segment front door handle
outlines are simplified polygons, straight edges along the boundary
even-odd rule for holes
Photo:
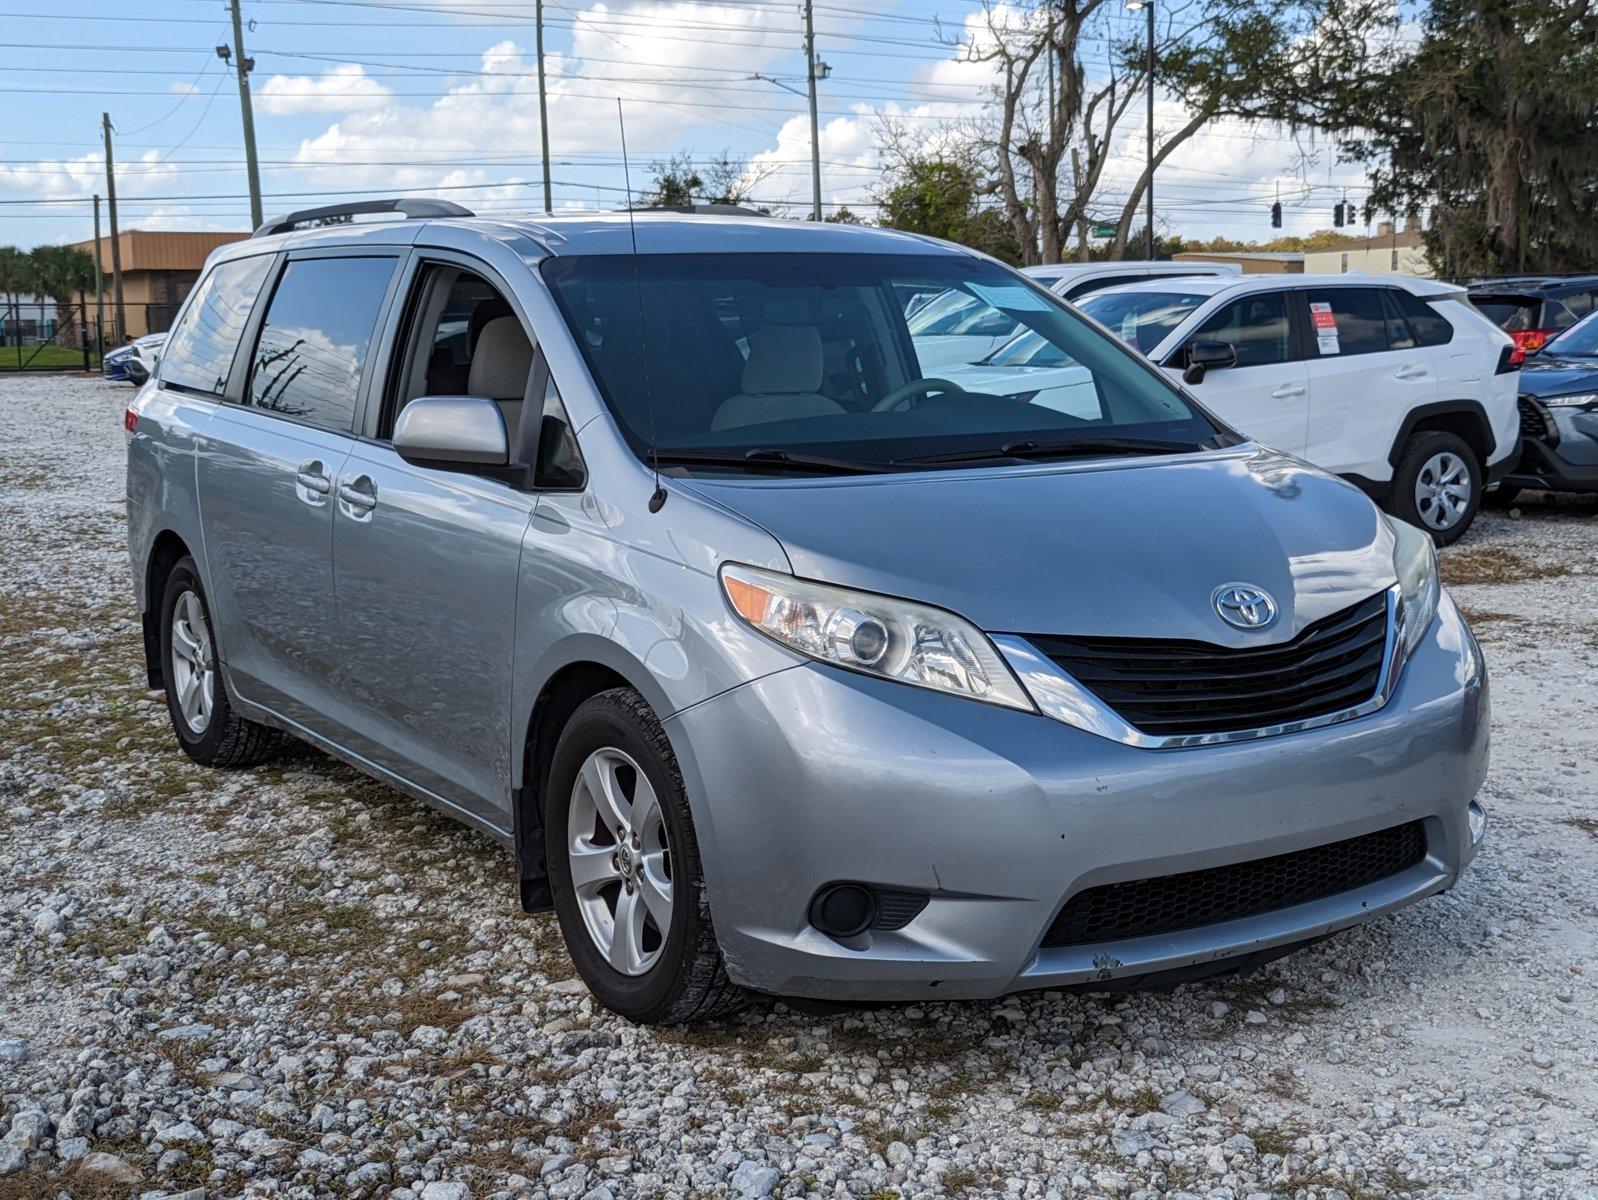
[[[376,485],[370,476],[364,474],[357,477],[352,481],[341,483],[338,490],[338,496],[347,515],[359,520],[367,519],[377,504]]]
[[[296,492],[301,500],[314,506],[325,502],[325,497],[332,491],[332,482],[325,472],[325,466],[321,460],[308,460],[300,464],[296,473]]]
[[[1294,398],[1306,394],[1307,390],[1306,385],[1296,384],[1287,384],[1276,388],[1271,394],[1273,398],[1282,399]]]

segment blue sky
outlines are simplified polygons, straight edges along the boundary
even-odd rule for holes
[[[541,200],[532,0],[245,0],[266,212],[395,191],[439,194],[481,211],[539,208]],[[25,0],[0,0],[0,242],[28,245],[90,236],[90,194],[105,191],[99,113],[113,116],[123,228],[247,228],[249,217],[236,86],[214,47],[232,38],[223,0],[136,0],[66,0],[29,14]],[[755,73],[804,89],[801,7],[789,0],[545,0],[555,206],[616,207],[624,196],[614,99],[625,103],[634,187],[647,179],[649,162],[682,150],[701,158],[729,149],[759,165],[758,199],[801,216],[809,207],[809,128],[803,98]],[[981,0],[817,0],[817,53],[832,69],[821,89],[824,200],[870,215],[881,113],[929,137],[983,117],[988,65],[959,61],[983,18]],[[1342,184],[1362,198],[1360,171],[1322,155],[1306,168],[1283,134],[1225,122],[1201,135],[1162,170],[1157,191],[1162,232],[1269,238],[1268,207],[1280,185],[1290,233],[1325,227]],[[1104,216],[1113,212],[1143,151],[1140,119],[1128,121],[1104,191]],[[1141,19],[1114,6],[1106,14],[1107,36],[1135,35]],[[1099,41],[1085,50],[1089,74],[1106,69],[1108,49]],[[1174,124],[1180,109],[1161,97],[1158,125]]]

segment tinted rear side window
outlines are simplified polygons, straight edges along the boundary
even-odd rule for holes
[[[1118,274],[1091,279],[1067,288],[1063,295],[1072,300],[1108,288],[1147,279],[1147,274]]]
[[[270,254],[223,262],[214,267],[200,283],[180,323],[162,352],[159,374],[162,381],[176,387],[218,396],[224,391],[243,330],[272,260]]]
[[[1331,288],[1306,291],[1319,356],[1348,356],[1384,352],[1389,349],[1385,314],[1379,288]]]
[[[338,258],[291,260],[274,291],[256,349],[247,399],[248,404],[342,431],[352,429],[359,386],[374,329],[397,261],[393,258]]]
[[[1430,346],[1446,344],[1452,340],[1453,328],[1449,321],[1422,299],[1402,289],[1389,289],[1389,296],[1406,320],[1419,345]]]

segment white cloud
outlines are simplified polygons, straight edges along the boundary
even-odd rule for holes
[[[270,115],[293,115],[333,112],[351,112],[381,108],[393,99],[392,89],[367,75],[364,67],[358,64],[343,64],[317,76],[273,75],[254,87],[254,98],[262,113]]]

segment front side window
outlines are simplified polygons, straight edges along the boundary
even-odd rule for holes
[[[1219,341],[1232,346],[1236,355],[1236,368],[1284,363],[1292,359],[1290,331],[1286,305],[1286,294],[1281,292],[1247,294],[1225,305],[1206,319],[1189,341]]]
[[[164,347],[158,372],[161,382],[186,390],[220,396],[225,389],[242,333],[273,258],[269,254],[225,261],[216,265],[198,286],[182,319]]]
[[[247,404],[338,430],[351,431],[361,378],[375,327],[397,260],[389,257],[336,257],[293,260],[287,264],[271,299],[253,358]]]
[[[1079,308],[1143,353],[1150,353],[1206,299],[1199,293],[1137,290],[1129,292],[1110,292],[1094,295],[1080,302]]]
[[[421,396],[472,396],[493,400],[500,411],[512,446],[516,444],[533,356],[532,342],[510,304],[493,285],[479,275],[459,266],[441,264],[425,267],[414,288],[410,308],[408,354],[394,394],[379,425],[378,437],[389,438],[398,410]]]
[[[892,469],[923,460],[1029,443],[1040,446],[1074,438],[1146,438],[1198,447],[1221,430],[1155,373],[1048,294],[994,263],[952,254],[902,255],[717,253],[708,255],[578,256],[552,258],[542,269],[597,384],[628,440],[639,454],[718,456],[738,464],[750,454],[769,463],[796,454],[857,468]],[[928,339],[1007,329],[1034,332],[1046,347],[1033,346],[1026,357],[1049,365],[983,362],[988,350],[952,359]]]
[[[1349,356],[1385,352],[1389,349],[1386,315],[1379,288],[1331,288],[1305,291],[1309,307],[1316,352],[1320,357]]]

